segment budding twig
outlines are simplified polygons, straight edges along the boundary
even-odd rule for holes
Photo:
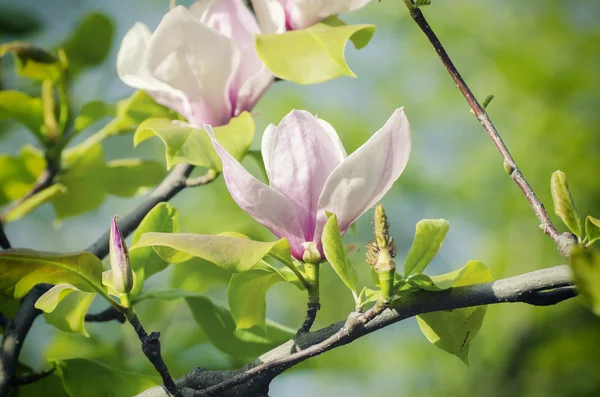
[[[404,0],[411,16],[432,44],[443,64],[465,98],[479,121],[495,145],[504,160],[504,167],[515,184],[520,188],[540,222],[540,226],[544,231],[556,244],[562,256],[567,257],[571,245],[575,244],[575,240],[571,234],[561,234],[554,225],[547,213],[543,204],[539,199],[521,172],[509,151],[485,110],[479,103],[460,74],[436,35],[429,25],[420,9],[414,6],[411,0]]]

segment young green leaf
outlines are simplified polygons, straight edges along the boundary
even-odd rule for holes
[[[85,328],[85,316],[91,305],[96,295],[96,292],[84,292],[72,285],[64,283],[56,285],[39,298],[35,305],[36,308],[43,311],[47,323],[53,325],[59,329],[66,332],[78,332],[89,338],[89,334]]]
[[[80,358],[56,362],[57,368],[56,373],[61,378],[66,391],[71,396],[102,397],[107,397],[107,386],[111,391],[110,396],[133,396],[162,383],[159,376],[152,376],[124,371],[99,362]]]
[[[77,73],[83,68],[97,66],[103,63],[109,53],[114,34],[114,26],[112,21],[104,14],[96,12],[87,15],[81,20],[67,41],[61,45],[67,55],[69,62],[69,69],[71,73]]]
[[[486,282],[491,281],[491,274],[488,268],[482,263],[478,261],[470,261],[462,268],[445,274],[434,276],[428,276],[424,274],[413,275],[407,279],[408,283],[413,286],[422,289],[430,291],[440,291],[459,286]]]
[[[110,128],[113,134],[119,134],[129,132],[138,126],[142,122],[151,118],[174,120],[179,118],[177,113],[159,104],[150,96],[144,91],[138,90],[132,96],[117,103],[116,112],[116,118],[110,124]]]
[[[458,357],[468,366],[468,353],[470,344],[481,327],[486,311],[486,306],[473,307],[422,314],[416,317],[422,332],[430,342],[442,349]],[[470,261],[467,265],[457,271],[443,275],[431,277],[432,285],[438,290],[492,281],[492,275],[485,265],[477,261]],[[425,275],[419,275],[414,278],[420,278]]]
[[[253,269],[246,272],[233,274],[228,287],[228,299],[229,307],[237,329],[250,329],[256,326],[266,332],[266,295],[268,290],[276,283],[284,280],[279,273],[263,269]]]
[[[174,233],[178,232],[178,211],[168,203],[159,203],[145,216],[133,235],[132,240],[132,246],[136,244],[144,233],[153,232],[157,232]],[[134,286],[130,294],[133,298],[142,291],[145,279],[156,273],[160,272],[167,267],[168,263],[163,260],[155,251],[152,247],[145,247],[134,250],[130,250],[130,263],[135,275],[134,280]]]
[[[583,235],[582,224],[579,214],[576,208],[571,195],[568,184],[566,174],[561,171],[555,171],[551,177],[551,192],[554,205],[555,213],[571,231],[574,234],[581,239]]]
[[[17,200],[23,197],[29,192],[39,176],[43,171],[46,165],[43,153],[37,149],[29,145],[24,145],[17,157],[6,155],[0,155],[0,186],[0,206],[14,200]]]
[[[324,227],[322,235],[322,243],[325,256],[335,271],[344,283],[352,292],[356,301],[358,293],[358,276],[348,257],[346,247],[342,239],[338,224],[336,215],[332,214],[329,218]]]
[[[155,161],[149,161],[137,159],[118,159],[106,163],[105,168],[99,176],[100,180],[108,194],[123,197],[130,197],[139,193],[147,187],[156,185],[163,179],[166,173],[163,165]]]
[[[134,147],[156,134],[166,146],[166,161],[168,170],[178,163],[186,163],[209,168],[220,171],[222,166],[220,159],[214,150],[210,137],[204,129],[195,127],[177,120],[151,118],[140,124],[134,135]],[[242,159],[248,150],[252,142],[254,134],[254,122],[251,115],[247,112],[243,112],[240,116],[232,119],[229,124],[214,128],[215,136],[227,151],[238,160]]]
[[[294,336],[295,332],[288,328],[272,322],[267,321],[266,326],[266,332],[261,331],[257,333],[253,330],[237,330],[235,322],[230,312],[225,308],[215,305],[209,298],[201,296],[195,297],[187,297],[186,300],[190,308],[195,319],[211,342],[220,350],[236,357],[256,357],[288,340]]]
[[[205,293],[219,286],[227,286],[233,274],[225,270],[206,260],[195,257],[185,262],[173,267],[171,275],[170,286],[174,288],[179,288],[198,293]],[[153,248],[145,248],[151,250]]]
[[[596,249],[578,249],[574,250],[570,258],[570,263],[578,290],[586,302],[590,305],[592,310],[596,315],[600,316],[600,252]]]
[[[63,283],[68,283],[82,291],[89,292],[97,292],[106,296],[106,291],[102,284],[102,263],[97,257],[88,252],[81,252],[62,254],[36,251],[27,249],[9,249],[0,252],[0,273],[2,277],[0,281],[0,294],[18,299],[22,297],[37,284],[42,283],[56,284]]]
[[[10,42],[0,46],[0,58],[8,53],[12,53],[15,57],[17,68],[17,73],[24,77],[36,80],[47,80],[56,81],[61,78],[64,70],[64,65],[56,56],[40,48],[35,47],[25,42]]]
[[[263,242],[255,241],[245,238],[228,235],[207,235],[184,233],[145,233],[131,249],[132,252],[141,247],[154,247],[157,252],[166,262],[175,264],[184,262],[194,257],[205,259],[226,270],[234,273],[247,271],[251,269],[266,256],[270,255],[279,258],[290,258],[289,245],[286,239],[270,242]],[[167,252],[156,250],[156,247],[169,247],[176,251]]]
[[[345,61],[344,51],[347,41],[352,37],[358,34],[361,36],[354,42],[359,47],[364,46],[371,38],[375,29],[375,25],[346,25],[334,26],[323,23],[319,23],[306,29],[290,31],[280,34],[262,34],[256,36],[256,50],[261,59],[274,75],[282,79],[291,81],[301,84],[317,84],[341,76],[347,76],[356,77]]]
[[[17,205],[6,212],[4,220],[5,222],[9,222],[17,220],[23,217],[43,204],[51,200],[57,195],[66,193],[67,191],[66,187],[61,184],[54,184],[45,189],[42,190]]]
[[[94,100],[83,105],[79,113],[74,122],[74,128],[76,133],[84,130],[96,122],[103,118],[116,116],[116,106],[102,102],[98,100]]]
[[[30,96],[22,92],[18,91],[7,90],[5,91],[0,91],[0,120],[10,118],[14,119],[28,128],[40,142],[44,142],[44,136],[42,132],[42,128],[44,124],[43,106],[40,98]]]
[[[407,277],[413,275],[420,274],[436,255],[441,247],[449,228],[449,223],[443,219],[425,219],[418,222],[416,226],[416,230],[413,243],[405,259],[404,270],[404,276]]]
[[[595,218],[589,215],[586,219],[585,229],[586,227],[586,235],[588,239],[590,245],[594,243],[596,240],[600,239],[600,219]]]

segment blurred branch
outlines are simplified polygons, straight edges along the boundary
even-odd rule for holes
[[[126,320],[124,315],[112,306],[103,311],[99,313],[93,314],[86,314],[85,319],[86,322],[106,322],[115,320],[123,324]]]
[[[22,386],[34,383],[50,375],[54,372],[56,368],[54,367],[50,369],[39,373],[34,373],[26,375],[16,378],[13,382],[13,386]]]
[[[4,231],[3,224],[0,220],[0,247],[4,249],[7,249],[11,248],[11,245]]]
[[[352,313],[347,320],[336,323],[317,331],[299,334],[293,339],[266,353],[245,367],[235,371],[220,371],[194,370],[175,381],[184,396],[251,396],[266,392],[270,381],[286,370],[307,359],[351,342],[365,335],[395,323],[424,313],[499,303],[518,302],[541,306],[550,305],[577,296],[569,266],[557,266],[491,282],[460,287],[438,292],[420,291],[394,300],[389,308],[378,314],[376,310],[370,310],[363,314]],[[154,387],[142,393],[137,397],[162,397],[167,396],[162,389]]]
[[[504,160],[504,168],[511,178],[524,194],[535,214],[541,223],[540,226],[544,231],[556,244],[562,256],[567,258],[570,249],[576,242],[574,236],[569,233],[560,233],[554,225],[547,213],[543,204],[538,198],[526,179],[523,175],[485,110],[479,103],[460,74],[436,35],[429,25],[420,9],[416,7],[411,0],[404,0],[411,16],[427,37],[450,75],[469,104],[473,112],[495,145]]]

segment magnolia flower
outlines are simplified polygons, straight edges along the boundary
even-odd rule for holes
[[[192,125],[201,126],[205,123],[217,126],[227,124],[230,119],[253,107],[274,80],[273,76],[259,59],[254,48],[255,35],[260,33],[259,26],[251,13],[241,0],[210,0],[196,2],[188,9],[180,5],[167,12],[153,34],[143,23],[136,23],[125,36],[117,56],[117,72],[122,81],[129,86],[147,91],[157,102],[178,112]]]
[[[216,141],[209,125],[205,127],[213,141],[214,146],[223,163],[223,173],[226,184],[233,198],[240,207],[277,236],[288,239],[293,257],[302,260],[305,254],[314,259],[315,245],[322,260],[321,234],[327,219],[326,212],[336,213],[341,233],[345,232],[356,220],[383,197],[404,170],[410,154],[410,127],[402,109],[397,109],[382,128],[371,137],[364,145],[348,156],[334,128],[329,124],[305,111],[294,110],[284,117],[279,126],[269,125],[265,131],[262,141],[262,153],[270,187],[264,184],[253,176]]]
[[[283,26],[288,30],[293,30],[306,28],[313,25],[334,14],[349,12],[354,11],[363,7],[372,0],[252,0],[253,7],[261,24],[269,25],[272,27],[264,33],[280,33],[276,27]]]
[[[131,290],[133,286],[133,273],[131,268],[128,250],[124,239],[118,227],[118,217],[114,216],[112,221],[109,239],[109,253],[113,282],[113,284],[115,291],[121,294],[128,294]]]

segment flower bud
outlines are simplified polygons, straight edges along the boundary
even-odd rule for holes
[[[374,214],[374,242],[367,245],[367,262],[371,265],[378,275],[381,292],[382,303],[387,305],[392,297],[395,272],[395,263],[393,259],[395,256],[395,245],[393,239],[389,234],[389,223],[384,208],[381,204],[377,204]]]
[[[124,239],[118,227],[118,217],[114,216],[112,221],[110,233],[110,262],[112,273],[114,287],[117,292],[121,294],[128,294],[131,290],[133,286],[133,273],[131,268],[128,250]]]

